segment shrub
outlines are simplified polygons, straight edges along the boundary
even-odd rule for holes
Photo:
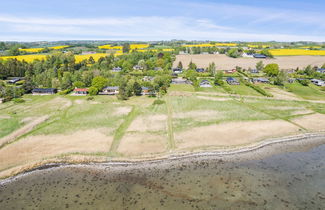
[[[154,101],[153,104],[154,105],[160,105],[165,103],[165,101],[158,99]]]
[[[59,95],[66,95],[73,91],[73,90],[74,89],[70,88],[59,92]]]
[[[90,96],[91,97],[87,97],[87,99],[85,100],[90,101],[94,100],[94,97]]]
[[[90,87],[89,89],[89,93],[92,97],[93,96],[98,94],[98,89],[95,87]]]
[[[308,86],[309,84],[309,80],[305,79],[300,79],[302,80],[297,80],[300,84],[304,86]]]
[[[23,103],[26,101],[24,99],[20,98],[15,98],[11,100],[15,103]]]
[[[245,85],[253,89],[263,95],[269,97],[273,97],[273,96],[272,94],[268,93],[263,89],[260,87],[255,85],[248,82],[245,82]]]

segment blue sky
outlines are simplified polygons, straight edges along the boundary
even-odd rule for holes
[[[307,1],[297,0],[273,0],[269,1],[253,0],[175,0],[171,1],[141,0],[57,0],[53,1],[39,0],[7,0],[0,3],[0,40],[15,41],[43,41],[66,40],[136,40],[141,41],[177,39],[194,40],[244,41],[325,41],[325,2],[321,0],[311,0]]]

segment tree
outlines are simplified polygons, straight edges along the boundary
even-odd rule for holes
[[[142,88],[140,84],[136,81],[135,83],[134,81],[133,87],[133,91],[136,96],[141,96],[142,94]]]
[[[190,62],[188,66],[188,69],[191,70],[196,70],[197,68],[196,64],[191,61]]]
[[[223,72],[222,71],[218,71],[216,75],[215,76],[215,84],[220,85],[220,86],[224,84],[223,79]]]
[[[77,81],[73,83],[73,86],[76,88],[85,88],[86,86],[84,85],[86,84],[80,81]]]
[[[127,82],[124,78],[119,87],[119,92],[118,96],[117,96],[119,100],[127,100],[128,98],[128,94],[126,89],[127,87]]]
[[[89,90],[88,89],[90,95],[92,96],[97,95],[99,91],[98,90],[96,87],[90,87]]]
[[[263,61],[259,61],[256,65],[256,69],[259,71],[262,71],[264,67],[264,65]]]
[[[65,72],[64,71],[62,80],[61,85],[61,89],[64,90],[70,89],[72,86],[72,77],[70,72]]]
[[[209,64],[208,71],[209,72],[211,76],[215,76],[216,72],[216,66],[214,62],[213,62]]]
[[[16,56],[20,55],[19,46],[14,46],[10,48],[8,54],[10,56]]]
[[[269,64],[267,65],[266,65],[263,71],[269,76],[274,77],[278,75],[279,73],[279,65],[277,64]]]
[[[90,56],[88,60],[88,64],[94,64],[95,62],[94,58],[91,56]]]
[[[325,63],[324,63],[321,68],[324,69],[325,69]]]
[[[99,90],[97,91],[101,91],[107,84],[108,80],[105,78],[101,76],[96,76],[98,77],[93,78],[92,83],[92,87],[95,87]]]
[[[123,43],[123,50],[122,48],[123,52],[124,53],[129,53],[130,49],[130,44],[129,43],[125,43],[124,45]]]
[[[229,50],[227,54],[229,57],[236,58],[240,57],[242,54],[237,48],[233,48]]]
[[[261,51],[260,54],[264,55],[270,58],[271,58],[275,57],[268,51],[270,50],[265,49]]]
[[[183,69],[183,65],[181,61],[180,60],[177,66],[178,67],[176,68]],[[325,64],[324,63],[324,65],[325,65]]]
[[[276,85],[283,86],[286,81],[288,80],[287,73],[284,71],[282,69],[276,77],[274,81],[275,86]]]

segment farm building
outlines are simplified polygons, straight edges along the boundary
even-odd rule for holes
[[[209,88],[213,86],[211,84],[210,81],[206,80],[202,80],[199,85],[201,86],[199,87]]]
[[[201,73],[205,72],[205,69],[203,68],[198,68],[197,67],[196,72]]]
[[[311,79],[311,82],[316,85],[319,86],[325,86],[325,82],[323,80],[315,79]]]
[[[253,57],[255,58],[264,59],[268,57],[262,54],[254,54]]]
[[[183,72],[181,68],[175,68],[171,70],[173,71],[173,73],[177,74],[181,74]]]
[[[82,96],[83,95],[87,95],[89,90],[87,89],[89,88],[77,88],[75,89],[74,90],[73,96],[74,95],[78,95]]]
[[[253,54],[247,53],[244,52],[242,55],[242,57],[249,58],[253,58],[254,57]]]
[[[252,81],[254,83],[269,83],[270,82],[269,79],[265,78],[253,78]]]
[[[114,67],[112,70],[112,72],[121,72],[122,70],[122,68],[120,67]]]
[[[117,86],[110,86],[103,88],[103,90],[98,94],[103,95],[117,95],[119,92],[119,87]]]
[[[293,83],[297,80],[294,78],[289,78],[288,81],[288,83]]]
[[[240,85],[240,84],[236,79],[232,77],[228,77],[226,80],[226,82],[230,85]]]
[[[32,94],[35,95],[52,95],[57,93],[57,89],[53,88],[36,88],[32,90]]]
[[[231,69],[233,70],[225,70],[224,72],[225,74],[229,74],[236,73],[238,71],[235,69]]]

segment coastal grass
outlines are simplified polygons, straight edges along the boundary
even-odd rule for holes
[[[188,84],[171,84],[169,88],[169,91],[181,91],[190,92],[194,92],[195,90],[193,86]]]
[[[304,86],[300,84],[297,82],[290,84],[286,84],[285,87],[291,92],[302,98],[310,100],[325,100],[325,93],[318,89],[313,85],[311,84],[307,86]]]

